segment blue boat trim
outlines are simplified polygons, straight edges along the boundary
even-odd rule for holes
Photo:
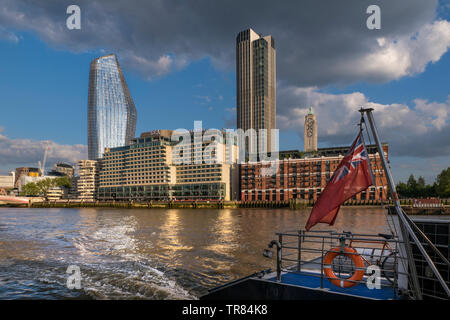
[[[317,274],[305,272],[297,273],[291,272],[281,274],[281,283],[286,284],[314,289],[328,290],[330,292],[346,294],[372,299],[383,300],[398,299],[394,289],[390,287],[383,286],[379,289],[370,289],[364,284],[358,284],[350,288],[341,288],[334,285],[324,277],[323,284],[323,288],[321,288],[321,278]],[[266,281],[277,282],[276,276],[266,279]]]

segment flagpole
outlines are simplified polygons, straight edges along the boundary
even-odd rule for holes
[[[396,187],[391,173],[389,169],[388,165],[378,134],[375,124],[374,118],[372,113],[373,109],[368,107],[367,109],[361,108],[360,110],[361,114],[366,113],[377,148],[379,153],[383,168],[386,174],[387,180],[395,205],[396,212],[400,219],[402,223],[422,254],[435,275],[449,297],[450,297],[450,290],[431,259],[425,250],[422,244],[417,237],[411,226],[408,222],[403,211],[396,191]],[[411,267],[415,269],[414,260],[407,259],[412,263]],[[421,294],[419,291],[419,287],[417,287],[417,291],[419,299],[421,298]],[[412,280],[417,284],[417,278]],[[409,239],[404,239],[405,242]],[[408,247],[406,252],[409,252]]]

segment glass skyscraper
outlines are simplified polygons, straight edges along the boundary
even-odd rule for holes
[[[134,137],[137,118],[137,113],[123,74],[117,58],[114,54],[111,54],[94,59],[91,63],[90,68],[88,102],[88,156],[90,160],[95,160],[102,157],[105,148],[119,147],[129,144]]]

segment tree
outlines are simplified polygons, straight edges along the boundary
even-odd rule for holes
[[[423,193],[427,197],[436,197],[438,196],[436,192],[436,183],[432,184],[434,185],[426,185],[426,186]]]
[[[69,188],[71,187],[71,182],[68,176],[62,176],[64,177],[60,177],[52,180],[54,180],[54,186],[60,187],[64,187]]]
[[[407,191],[409,195],[409,197],[416,197],[418,194],[418,185],[413,174],[411,174],[407,182]]]
[[[420,191],[420,189],[425,189],[425,187],[426,187],[424,178],[421,176],[420,175],[417,181],[417,185]]]
[[[21,194],[25,196],[46,196],[50,188],[55,187],[60,187],[71,188],[71,183],[69,177],[63,176],[64,177],[42,179],[35,183],[31,182],[25,185],[22,190]]]
[[[25,184],[22,189],[21,195],[24,196],[36,196],[40,195],[40,191],[36,184],[32,182]]]
[[[445,169],[437,176],[436,183],[436,191],[439,196],[443,198],[445,198],[450,197],[450,167],[446,169]]]
[[[408,188],[406,184],[402,182],[399,182],[396,187],[397,193],[398,193],[400,197],[409,197]]]

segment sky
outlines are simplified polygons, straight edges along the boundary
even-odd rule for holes
[[[47,166],[57,161],[73,162],[87,157],[87,103],[89,64],[96,57],[110,53],[117,54],[138,113],[136,137],[146,130],[192,128],[194,120],[203,120],[203,128],[234,128],[236,119],[235,38],[238,32],[251,27],[260,34],[274,36],[277,53],[277,126],[280,130],[280,150],[303,149],[303,124],[308,108],[312,106],[317,117],[319,147],[350,145],[355,135],[361,106],[373,107],[381,139],[389,143],[391,168],[396,180],[405,181],[411,173],[423,176],[431,184],[439,172],[450,166],[450,0],[414,0],[268,1],[201,0],[197,1],[155,0],[126,1],[0,0],[0,175],[20,166],[35,166],[43,157],[45,145],[49,143],[50,149]],[[67,7],[75,3],[81,8],[81,30],[70,30],[66,27]],[[375,3],[381,8],[381,30],[368,30],[366,7]]]

